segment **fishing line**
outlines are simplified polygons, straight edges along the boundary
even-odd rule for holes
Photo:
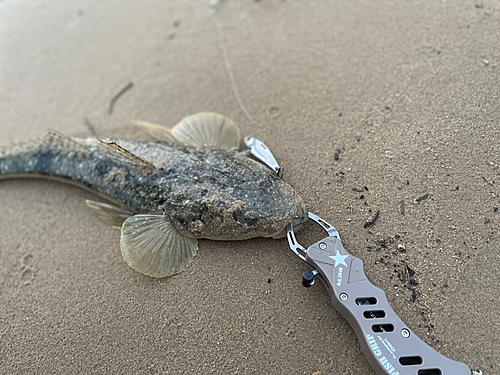
[[[227,49],[225,43],[225,35],[222,26],[217,18],[216,13],[218,9],[214,7],[212,12],[214,17],[214,22],[217,30],[220,47],[222,51],[225,67],[230,80],[233,91],[240,108],[245,115],[253,124],[257,126],[262,127],[263,125],[254,119],[247,110],[243,103],[241,98],[239,92],[233,72],[229,58]]]

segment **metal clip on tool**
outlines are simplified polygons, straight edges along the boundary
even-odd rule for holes
[[[251,155],[258,159],[272,169],[279,175],[283,170],[283,166],[279,165],[271,152],[267,146],[261,141],[255,138],[251,137],[247,137],[243,140],[248,150],[243,151],[242,154]]]
[[[471,371],[465,364],[451,360],[434,350],[415,335],[401,320],[391,308],[383,291],[370,283],[363,272],[363,262],[346,251],[335,228],[314,214],[309,213],[309,217],[324,228],[328,232],[329,236],[305,249],[296,240],[291,222],[287,228],[287,239],[292,250],[314,270],[304,272],[302,284],[311,287],[314,283],[314,277],[318,275],[325,284],[334,306],[350,324],[360,343],[362,350],[377,375],[470,375]]]

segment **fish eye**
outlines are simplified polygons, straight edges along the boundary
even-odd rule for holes
[[[245,214],[243,216],[244,220],[246,223],[251,225],[255,223],[258,219],[257,215],[256,215],[252,212],[245,212]]]

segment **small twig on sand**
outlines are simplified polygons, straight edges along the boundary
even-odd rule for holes
[[[409,282],[411,277],[410,276],[408,265],[405,263],[403,267],[403,268],[402,272],[404,277],[403,280]]]
[[[405,213],[404,200],[401,200],[400,202],[400,206],[401,214],[404,215],[405,215]]]
[[[108,111],[108,115],[110,115],[113,113],[113,109],[115,104],[118,99],[130,89],[134,86],[133,82],[129,82],[126,86],[121,89],[118,93],[113,96],[109,104]]]
[[[417,204],[423,200],[428,198],[431,196],[427,193],[423,195],[418,198],[414,199],[414,204]]]
[[[367,222],[364,224],[364,228],[366,228],[374,224],[378,218],[379,216],[379,212],[378,210],[375,216],[371,221]]]

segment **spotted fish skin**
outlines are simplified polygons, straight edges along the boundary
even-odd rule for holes
[[[121,230],[120,247],[124,260],[135,270],[151,277],[162,278],[182,272],[190,265],[198,251],[198,238],[221,240],[240,240],[256,237],[269,237],[278,238],[284,234],[287,224],[292,221],[297,229],[307,218],[307,211],[304,203],[291,187],[277,176],[270,168],[235,151],[241,142],[241,131],[231,120],[219,114],[208,112],[202,112],[184,118],[172,128],[145,122],[136,122],[158,141],[152,141],[74,139],[55,133],[50,133],[37,141],[12,147],[0,152],[0,179],[27,177],[48,178],[81,186],[109,200],[114,204],[86,200],[87,205],[107,224]]]
[[[157,214],[166,216],[181,235],[188,237],[221,240],[240,240],[259,236],[270,237],[281,231],[300,211],[303,203],[291,186],[276,176],[274,172],[264,165],[234,151],[221,150],[197,149],[162,142],[123,140],[104,143],[94,139],[74,139],[54,134],[50,134],[39,141],[8,149],[0,153],[0,179],[24,177],[50,178],[78,185],[91,190],[123,208],[137,214]],[[121,150],[116,150],[108,145],[119,145]]]

